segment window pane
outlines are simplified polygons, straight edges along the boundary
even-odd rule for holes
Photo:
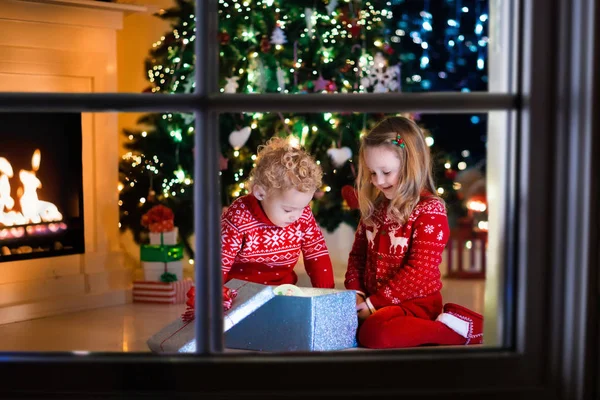
[[[185,291],[190,286],[194,271],[183,241],[168,232],[163,235],[164,246],[160,248],[160,233],[156,247],[156,234],[150,234],[150,224],[142,225],[142,216],[158,203],[149,188],[155,185],[158,193],[164,180],[179,179],[173,172],[180,165],[189,170],[191,159],[190,135],[182,134],[182,141],[162,130],[156,121],[163,121],[162,114],[94,113],[0,113],[2,124],[0,131],[0,284],[2,288],[0,296],[0,331],[5,339],[0,346],[0,351],[59,351],[150,352],[146,340],[165,326],[179,319],[185,311]],[[179,227],[181,238],[188,238],[191,209],[178,209],[162,197],[160,202],[175,211],[175,226]],[[164,167],[164,171],[155,172],[153,165]],[[142,138],[144,146],[134,146]],[[176,277],[177,283],[163,283],[172,280]],[[180,148],[181,160],[176,158]],[[158,141],[160,149],[153,147]]]
[[[418,123],[424,130],[432,153],[435,188],[446,204],[450,234],[439,265],[443,285],[441,292],[444,303],[457,303],[485,316],[486,346],[497,346],[501,341],[498,331],[498,310],[503,300],[503,290],[500,286],[504,272],[502,247],[504,198],[499,194],[507,192],[504,172],[507,168],[506,112],[486,114],[403,114]],[[249,114],[223,114],[220,119],[222,160],[220,164],[223,206],[227,207],[249,193],[248,179],[257,158],[257,147],[273,136],[291,137],[292,142],[303,146],[313,155],[324,172],[322,184],[311,202],[311,208],[324,236],[333,266],[335,287],[343,290],[351,250],[360,216],[352,190],[358,171],[358,156],[359,138],[387,115],[349,113],[299,114],[253,113]],[[253,257],[251,249],[244,245],[236,255],[228,278],[259,281],[259,276],[249,277],[239,275]],[[316,283],[307,274],[301,257],[294,271],[298,276],[297,286],[308,289]],[[273,260],[265,260],[272,251],[275,258],[282,258],[281,249],[285,247],[284,235],[280,235],[281,243],[273,250],[260,254],[263,266],[274,268]],[[487,147],[492,142],[496,151],[488,156]],[[260,249],[263,239],[255,238],[256,249]],[[491,120],[496,128],[489,129]],[[241,346],[235,340],[232,346]],[[274,316],[271,323],[278,324]],[[286,253],[286,257],[295,258]]]
[[[509,54],[505,44],[510,26],[501,25],[502,37],[492,39],[499,42],[493,55],[488,55],[490,24],[501,22],[501,16],[508,13],[508,6],[495,6],[491,13],[489,0],[447,1],[443,0],[387,1],[333,1],[310,4],[300,1],[267,0],[254,2],[220,0],[219,4],[220,84],[222,93],[279,93],[387,92],[482,91],[506,91],[505,71]],[[492,62],[499,63],[490,78],[488,64]],[[490,86],[490,79],[499,81]]]
[[[193,90],[192,78],[194,27],[194,6],[192,1],[175,2],[171,0],[157,0],[117,2],[97,1],[84,3],[50,0],[33,2],[16,1],[3,5],[0,25],[6,34],[0,39],[0,92],[109,92],[154,93],[189,92]]]

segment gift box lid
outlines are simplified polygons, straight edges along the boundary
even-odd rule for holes
[[[226,332],[246,317],[251,314],[270,300],[275,296],[273,287],[237,279],[233,279],[225,284],[226,287],[237,292],[235,297],[232,302],[232,307],[224,313],[224,332]]]

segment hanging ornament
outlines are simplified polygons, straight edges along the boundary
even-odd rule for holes
[[[333,11],[334,11],[337,6],[338,0],[330,0],[326,7],[328,14],[331,15]]]
[[[226,32],[220,32],[218,35],[219,41],[221,45],[225,45],[229,43],[230,37],[230,35]]]
[[[261,40],[260,47],[261,51],[264,53],[268,52],[271,48],[271,44],[266,36],[263,36]]]
[[[333,165],[338,168],[344,165],[352,156],[352,150],[348,147],[343,147],[341,148],[331,148],[327,150],[327,153],[331,159]]]
[[[337,91],[337,86],[334,81],[329,81],[325,88],[327,92],[328,92],[332,93]]]
[[[361,84],[365,89],[372,88],[372,91],[376,93],[382,93],[396,90],[399,86],[397,79],[399,75],[399,69],[397,66],[389,67],[387,61],[383,55],[379,52],[375,55],[373,64],[369,68],[366,76],[361,79]]]
[[[356,190],[353,186],[349,185],[346,185],[342,187],[341,191],[342,197],[345,201],[349,208],[350,209],[358,209],[359,205],[358,198]]]
[[[225,78],[227,82],[224,88],[224,93],[236,93],[237,89],[238,89],[239,85],[236,81],[240,78],[236,76],[232,77]]]
[[[226,158],[221,154],[219,154],[219,167],[220,171],[227,170],[228,168],[228,159]]]
[[[285,80],[285,74],[283,70],[279,66],[277,67],[276,76],[278,84],[278,85],[282,92],[285,90],[286,83]]]
[[[184,93],[192,93],[195,86],[195,81],[192,79],[187,79],[183,86],[184,90]]]
[[[185,124],[188,125],[192,124],[195,119],[195,115],[192,113],[184,113],[186,114],[181,114],[181,116]]]
[[[331,83],[331,81],[327,80],[326,80],[321,76],[323,75],[319,75],[319,79],[312,81],[313,83],[313,88],[315,92],[320,92],[326,89],[327,85]]]
[[[345,65],[340,68],[340,72],[345,73],[346,73],[351,69],[352,65],[348,63],[345,64]]]
[[[360,35],[362,27],[358,22],[359,22],[359,20],[355,18],[349,20],[346,27],[349,32],[353,37],[358,38]]]
[[[251,128],[247,126],[240,130],[236,130],[230,133],[229,138],[229,142],[232,147],[236,150],[238,150],[245,145],[251,133]]]
[[[392,55],[394,53],[394,49],[387,43],[383,46],[383,50],[387,53],[385,54]]]
[[[288,42],[284,31],[278,26],[276,26],[272,33],[270,42],[275,45],[282,45]]]
[[[154,202],[156,198],[156,192],[152,189],[151,188],[147,196],[147,200],[150,202]]]
[[[315,24],[317,18],[313,18],[314,12],[314,10],[310,8],[305,8],[304,12],[306,21],[307,30],[309,35],[311,34],[311,30],[312,30]]]

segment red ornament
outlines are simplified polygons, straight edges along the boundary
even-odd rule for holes
[[[352,67],[351,64],[346,64],[340,68],[340,72],[344,73],[348,72],[351,68]]]
[[[452,169],[446,169],[445,171],[445,175],[447,179],[453,180],[455,179],[457,175],[457,171]]]
[[[347,204],[350,209],[358,209],[359,205],[357,193],[354,187],[350,185],[346,185],[342,187],[341,191],[343,199],[345,200]]]
[[[385,44],[383,47],[384,53],[385,51],[388,55],[392,55],[394,53],[394,49],[388,44]]]
[[[230,39],[230,35],[226,32],[219,32],[218,36],[220,44],[223,45],[224,45],[228,44]]]
[[[362,29],[362,26],[358,24],[358,19],[353,19],[348,22],[347,28],[348,30],[352,35],[354,37],[359,37]]]
[[[266,52],[270,51],[271,47],[271,44],[267,36],[263,36],[261,40],[260,47],[262,52]]]

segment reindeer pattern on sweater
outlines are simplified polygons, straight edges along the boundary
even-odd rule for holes
[[[381,202],[377,207],[374,214],[374,225],[367,226],[361,221],[356,231],[355,238],[348,262],[345,283],[345,288],[364,292],[375,308],[399,304],[406,300],[428,296],[440,291],[442,286],[439,268],[443,251],[449,238],[449,229],[445,205],[436,197],[423,197],[404,224],[399,224],[390,218],[387,213],[388,201]]]

